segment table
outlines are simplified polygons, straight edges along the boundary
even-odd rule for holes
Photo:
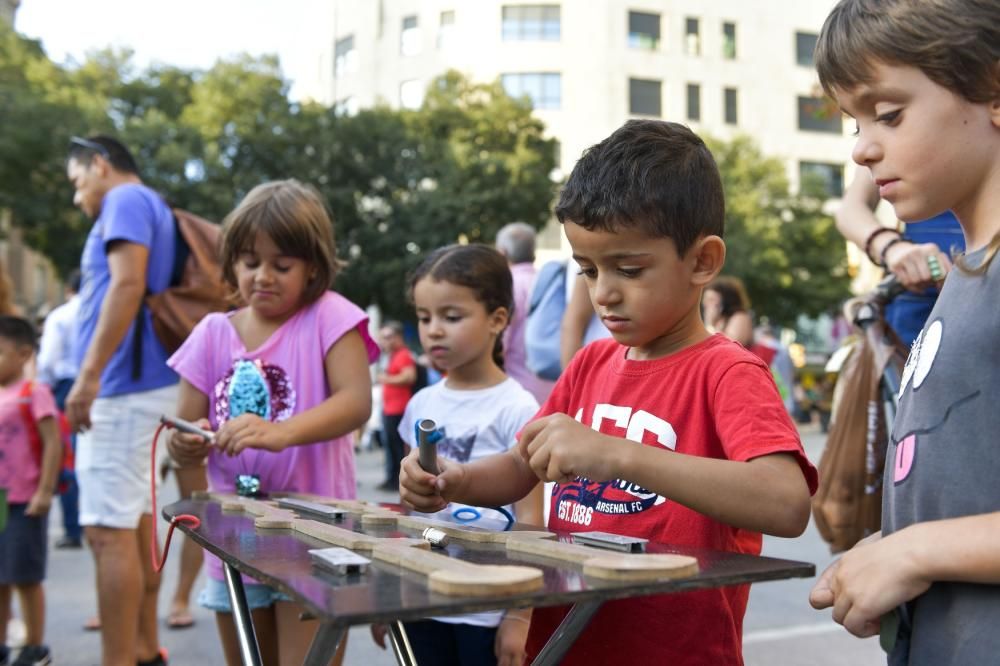
[[[498,599],[447,596],[428,590],[425,576],[374,559],[367,572],[337,576],[315,569],[307,550],[331,545],[289,530],[261,530],[254,527],[251,516],[223,512],[219,503],[211,500],[181,500],[163,508],[162,515],[168,520],[182,513],[197,516],[202,524],[195,530],[184,524],[177,525],[192,540],[222,560],[245,665],[258,666],[261,662],[239,572],[276,588],[303,605],[321,624],[305,660],[305,666],[328,664],[350,625],[388,623],[395,656],[402,666],[414,664],[401,622],[438,615],[447,615],[506,608],[572,605],[570,612],[534,662],[534,666],[556,665],[605,600],[615,599],[815,575],[815,566],[809,563],[692,548],[680,548],[650,543],[647,553],[677,553],[698,558],[700,572],[688,578],[647,582],[591,580],[571,564],[525,554],[507,552],[503,544],[471,544],[452,542],[447,546],[448,555],[483,564],[522,564],[543,570],[544,584],[541,590]],[[415,530],[362,527],[358,516],[349,516],[338,526],[377,536],[420,536]]]

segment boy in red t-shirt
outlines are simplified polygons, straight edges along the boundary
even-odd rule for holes
[[[556,210],[588,286],[592,303],[614,338],[593,343],[577,354],[534,421],[523,428],[518,446],[510,452],[463,465],[439,458],[439,475],[422,472],[414,454],[403,461],[402,501],[421,511],[437,511],[451,501],[487,506],[503,505],[526,495],[540,481],[555,481],[548,527],[558,530],[612,532],[680,545],[759,555],[763,533],[792,538],[805,530],[818,475],[806,458],[767,366],[756,356],[721,335],[709,335],[699,309],[703,288],[720,272],[725,258],[723,189],[717,167],[705,144],[685,126],[661,121],[633,120],[584,153],[566,184]],[[741,664],[742,625],[749,585],[606,602],[561,663]],[[533,659],[566,613],[566,608],[535,609],[526,648]]]
[[[9,506],[9,517],[6,529],[0,532],[0,664],[7,664],[10,655],[6,642],[6,631],[10,615],[12,590],[18,593],[27,631],[25,644],[15,664],[49,663],[49,649],[43,644],[45,603],[42,583],[45,577],[47,549],[47,516],[56,487],[63,450],[57,422],[57,412],[54,399],[48,388],[25,380],[24,367],[31,359],[36,347],[36,333],[28,320],[11,316],[0,316],[0,488],[6,489]]]

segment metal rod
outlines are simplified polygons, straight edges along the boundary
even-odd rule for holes
[[[321,623],[312,642],[302,666],[328,666],[333,659],[347,631],[346,627],[335,626],[329,623]]]
[[[570,610],[532,664],[532,666],[554,666],[560,662],[579,635],[586,627],[602,604],[600,600],[575,604]]]
[[[438,470],[436,460],[436,443],[431,441],[430,437],[436,430],[436,422],[430,419],[422,419],[418,424],[419,463],[422,469],[427,472],[433,474],[437,474]]]
[[[223,562],[224,573],[230,600],[233,611],[233,617],[242,659],[244,666],[262,666],[261,658],[250,611],[248,605],[242,580],[238,571],[228,563]]]
[[[403,623],[399,621],[389,622],[389,635],[391,644],[396,657],[397,663],[401,666],[417,666]]]

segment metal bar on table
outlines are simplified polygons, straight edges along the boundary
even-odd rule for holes
[[[601,606],[602,601],[593,601],[575,604],[570,610],[543,648],[536,659],[532,662],[532,666],[553,666],[559,663],[579,635],[586,627]]]
[[[313,640],[302,666],[327,666],[333,659],[347,631],[346,627],[340,627],[327,623],[321,623]]]
[[[389,633],[390,639],[397,662],[401,666],[416,666],[416,660],[409,642],[403,623],[399,621],[389,622]]]
[[[223,562],[224,573],[233,613],[233,617],[242,659],[244,666],[262,666],[261,658],[253,624],[242,580],[238,571],[226,562]]]

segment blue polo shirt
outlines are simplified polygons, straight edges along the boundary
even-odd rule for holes
[[[101,211],[88,236],[81,259],[82,277],[75,354],[78,363],[82,361],[95,333],[102,305],[110,283],[110,272],[106,254],[110,242],[122,241],[140,244],[150,249],[146,277],[147,291],[155,293],[169,286],[176,243],[176,234],[172,214],[168,206],[156,192],[141,184],[125,184],[114,188],[107,193],[102,202]],[[136,320],[132,321],[125,337],[111,357],[102,374],[99,397],[107,397],[156,389],[176,383],[179,377],[166,365],[168,354],[155,336],[149,311],[143,306],[141,313],[142,365],[138,378],[133,378],[133,364]]]

